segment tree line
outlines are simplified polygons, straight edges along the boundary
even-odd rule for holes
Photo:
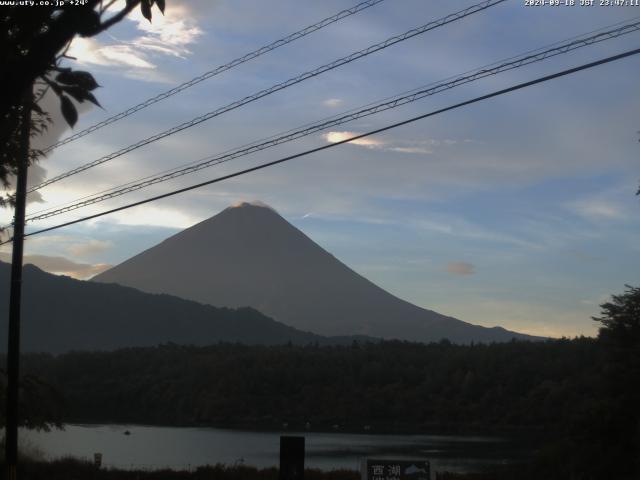
[[[543,432],[545,439],[530,470],[540,478],[631,479],[640,474],[640,288],[631,288],[602,305],[599,337],[552,340],[539,342],[512,341],[507,343],[455,345],[445,340],[429,344],[392,341],[335,346],[305,345],[252,346],[230,343],[202,346],[167,344],[151,347],[127,348],[109,352],[72,352],[59,355],[30,353],[22,358],[27,381],[22,382],[23,423],[34,427],[62,422],[133,423],[227,427],[365,431],[373,433],[388,432],[484,431],[512,429]]]
[[[291,428],[302,428],[308,423],[315,429],[339,428],[352,430],[415,431],[431,430],[435,427],[448,429],[539,428],[554,427],[600,396],[600,385],[595,379],[601,351],[591,338],[536,343],[514,342],[503,344],[461,346],[444,341],[427,345],[396,341],[326,347],[314,345],[252,346],[224,343],[206,347],[167,344],[154,347],[120,349],[112,352],[73,352],[57,356],[48,354],[26,355],[23,360],[24,370],[34,376],[44,379],[61,394],[63,421],[124,422],[170,425],[238,426],[279,428],[286,423]]]

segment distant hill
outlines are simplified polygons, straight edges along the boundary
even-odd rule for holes
[[[21,330],[22,351],[59,353],[74,350],[109,350],[131,346],[151,346],[171,342],[178,344],[209,345],[222,341],[266,345],[291,343],[303,345],[317,342],[321,345],[334,344],[351,344],[355,337],[329,338],[298,330],[275,321],[251,308],[232,309],[215,307],[166,295],[149,294],[127,287],[75,280],[71,278],[49,274],[32,265],[25,265]],[[0,294],[4,300],[0,305],[0,351],[6,351],[10,265],[0,261]]]
[[[503,341],[535,338],[496,327],[488,328],[470,324],[414,305],[390,294],[346,266],[289,223],[271,208],[263,205],[244,203],[226,209],[219,214],[179,233],[94,278],[96,282],[126,285],[151,293],[165,293],[211,305],[234,307],[250,306],[290,326],[323,335],[365,335],[382,338],[429,342],[445,338],[457,343]]]

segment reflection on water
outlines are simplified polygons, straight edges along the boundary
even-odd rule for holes
[[[191,469],[201,465],[221,463],[230,465],[238,463],[260,467],[278,466],[279,458],[279,437],[283,432],[260,432],[202,428],[157,427],[129,425],[67,425],[64,431],[40,432],[21,431],[21,437],[28,443],[40,449],[50,459],[68,455],[91,460],[96,452],[102,453],[104,467],[152,469],[166,467],[178,469]],[[517,461],[525,455],[524,449],[513,441],[494,437],[433,435],[385,435],[334,433],[286,432],[287,435],[303,435],[306,439],[306,466],[326,470],[341,468],[358,469],[362,457],[391,458],[425,458],[431,461],[434,470],[466,472],[481,470],[487,466]]]

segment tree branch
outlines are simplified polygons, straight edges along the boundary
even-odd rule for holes
[[[101,1],[101,7],[100,16],[114,4],[118,1],[116,0],[112,0],[107,3],[107,4],[103,6]]]
[[[95,35],[109,28],[113,25],[119,22],[131,12],[140,2],[140,0],[136,0],[128,2],[125,8],[116,14],[100,24],[93,35]]]

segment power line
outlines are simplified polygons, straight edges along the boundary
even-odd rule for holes
[[[483,70],[491,70],[495,67],[520,60],[526,56],[543,53],[556,47],[560,48],[570,42],[583,42],[595,43],[636,31],[637,27],[636,22],[640,17],[638,16],[622,21],[596,29],[531,50],[527,51],[515,56],[509,57],[475,69],[469,70],[460,74],[448,77],[439,81],[370,103],[315,122],[311,122],[295,128],[219,153],[218,157],[269,141],[281,136],[292,133],[298,130],[334,120],[363,110],[384,102],[395,100],[402,96],[413,94],[438,84],[448,82],[463,76],[468,76]],[[200,159],[125,183],[115,187],[111,187],[104,190],[83,196],[71,201],[34,211],[30,215],[35,215],[54,210],[91,198],[148,180],[203,162],[207,162],[215,157],[208,156]],[[591,38],[586,37],[593,34],[594,40],[590,42]],[[597,37],[612,35],[606,39]],[[4,226],[0,231],[11,226]],[[546,58],[554,55],[549,54]]]
[[[533,53],[523,54],[503,63],[495,63],[455,77],[451,80],[434,84],[386,99],[382,102],[335,117],[311,124],[259,141],[155,175],[76,200],[63,207],[55,207],[32,214],[26,221],[36,221],[54,216],[107,200],[216,165],[310,135],[317,132],[358,119],[398,107],[461,85],[537,62],[590,45],[640,30],[640,21],[639,21],[583,38],[562,44],[555,43],[555,47],[544,50],[539,49]]]
[[[295,159],[332,148],[344,144],[403,126],[420,120],[495,97],[571,74],[639,54],[639,48],[593,62],[528,81],[456,104],[377,129],[347,139],[308,150],[273,161],[210,180],[119,207],[32,232],[24,235],[26,237],[36,235],[97,218],[155,201],[243,175]],[[0,244],[8,243],[11,239]]]
[[[95,160],[45,181],[30,189],[29,194],[46,186],[111,160],[151,143],[201,123],[269,95],[314,77],[401,42],[479,12],[506,1],[507,0],[484,0],[484,1],[421,26],[407,31],[403,33],[334,61],[263,90],[210,112],[197,117],[189,121],[135,143],[129,146],[99,158]]]
[[[380,3],[385,0],[367,0],[347,9],[341,11],[316,23],[291,34],[215,68],[200,75],[171,89],[161,93],[119,113],[101,121],[81,131],[63,139],[47,147],[42,152],[46,154],[59,147],[83,137],[101,128],[131,115],[147,107],[172,96],[201,82],[276,49],[306,36],[325,27]]]

